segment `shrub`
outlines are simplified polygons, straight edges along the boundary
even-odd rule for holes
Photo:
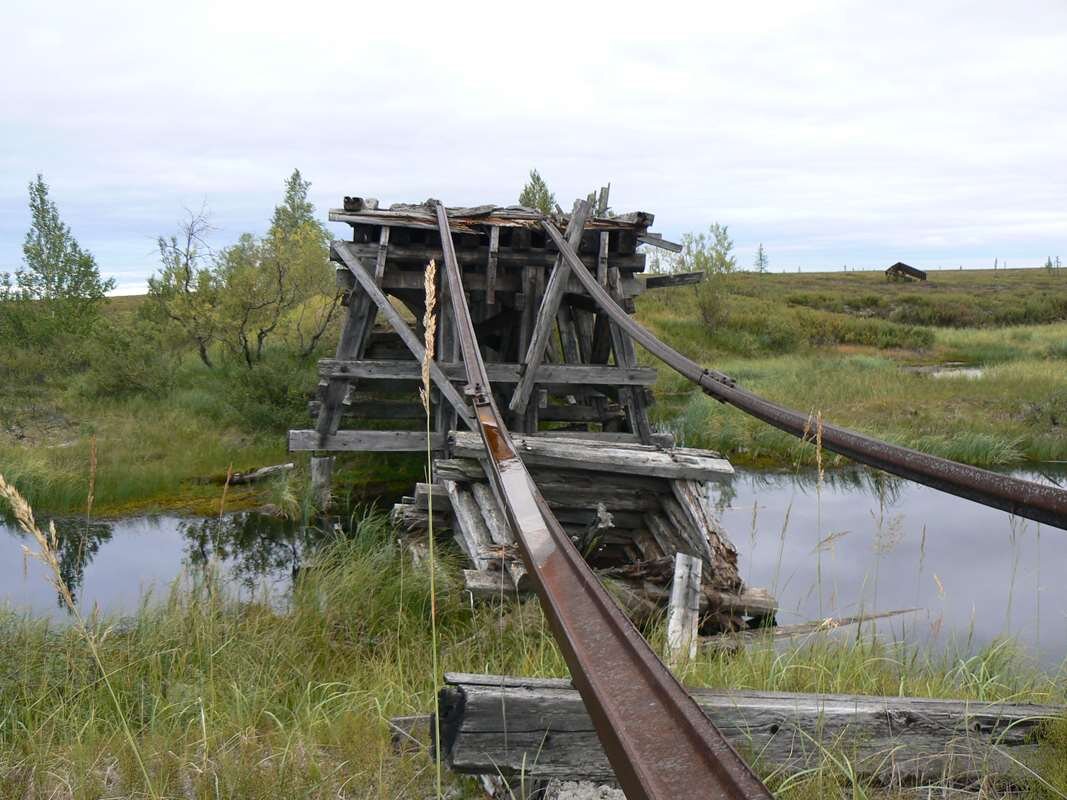
[[[126,320],[104,318],[99,324],[83,350],[86,367],[75,386],[78,393],[89,398],[129,396],[139,394],[161,394],[169,391],[173,386],[178,357],[170,349],[166,338],[159,327],[143,319]]]

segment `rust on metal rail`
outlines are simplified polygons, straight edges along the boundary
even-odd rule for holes
[[[841,427],[823,423],[821,429],[821,446],[851,459],[936,489],[1042,523],[1067,530],[1067,490],[993,472],[888,443]],[[541,225],[569,265],[573,274],[607,315],[655,356],[697,385],[707,394],[800,438],[814,438],[813,422],[810,415],[774,403],[738,387],[728,376],[702,367],[662,342],[628,315],[589,272],[578,256],[550,221],[544,219]]]
[[[527,569],[534,580],[543,608],[621,787],[630,800],[695,800],[699,798],[770,798],[771,794],[670,673],[600,584],[547,506],[519,456],[493,398],[468,309],[446,212],[439,202],[436,211],[457,335],[467,373],[467,390],[489,458],[491,484],[516,533]]]

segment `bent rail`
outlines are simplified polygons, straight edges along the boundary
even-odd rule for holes
[[[825,448],[854,460],[942,491],[1042,523],[1067,530],[1067,491],[971,466],[889,443],[824,422],[821,426],[821,444]],[[708,395],[743,411],[797,437],[806,438],[814,434],[811,416],[772,402],[736,386],[732,379],[720,372],[704,368],[664,343],[630,317],[590,273],[572,248],[549,220],[542,220],[542,226],[570,267],[572,272],[603,311],[617,324],[655,356],[701,388]]]
[[[468,383],[466,388],[489,459],[491,484],[516,534],[529,574],[533,576],[539,597],[619,784],[631,800],[695,800],[699,798],[771,798],[769,792],[671,674],[603,588],[547,506],[522,461],[497,408],[476,339],[444,206],[435,204],[451,301]]]

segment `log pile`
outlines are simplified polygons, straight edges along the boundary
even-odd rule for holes
[[[707,505],[707,482],[733,473],[728,462],[706,451],[564,437],[518,436],[516,440],[539,488],[569,536],[636,622],[649,621],[668,608],[670,618],[679,617],[682,630],[708,634],[748,628],[774,616],[777,603],[766,591],[745,588],[737,570],[737,553]],[[418,483],[415,494],[395,505],[392,514],[398,528],[421,540],[427,532],[431,505],[436,531],[450,531],[471,564],[465,572],[466,589],[479,598],[510,596],[529,590],[513,533],[490,488],[483,464],[481,442],[471,433],[454,433],[449,439],[454,456],[435,461],[435,484]],[[696,640],[683,635],[678,646],[691,649]],[[677,564],[686,564],[685,578],[676,580]],[[692,620],[683,612],[689,607]]]

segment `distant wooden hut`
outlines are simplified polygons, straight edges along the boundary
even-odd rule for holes
[[[897,263],[884,270],[887,278],[901,280],[916,280],[923,281],[927,280],[927,273],[924,271],[898,261]]]

